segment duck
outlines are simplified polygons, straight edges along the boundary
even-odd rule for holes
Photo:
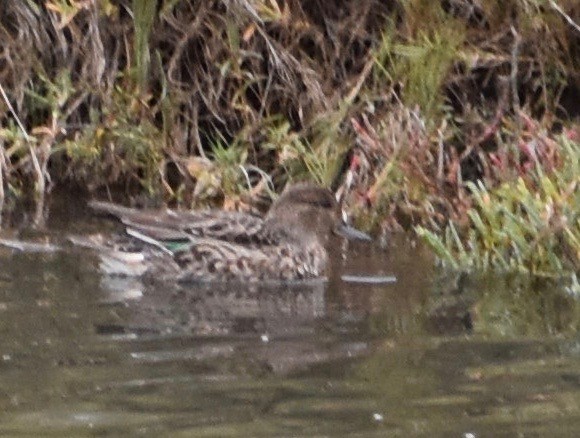
[[[106,240],[101,237],[88,239],[77,239],[72,243],[98,250],[101,271],[108,275],[139,277],[183,283],[196,282],[224,282],[293,281],[324,278],[329,268],[329,241],[336,235],[355,240],[371,240],[368,235],[346,224],[339,204],[330,190],[309,182],[290,184],[273,203],[265,216],[261,217],[247,213],[219,210],[185,211],[171,210],[140,210],[105,201],[91,201],[88,206],[95,212],[117,218],[125,227],[126,235]]]

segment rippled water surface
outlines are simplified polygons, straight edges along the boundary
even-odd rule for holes
[[[580,300],[563,287],[512,277],[467,277],[437,272],[428,253],[403,238],[394,238],[383,250],[376,245],[361,244],[333,248],[336,269],[329,282],[287,286],[203,285],[185,287],[155,286],[100,277],[92,254],[74,249],[41,252],[0,248],[0,434],[11,436],[92,436],[96,435],[191,436],[565,436],[576,437],[580,432]],[[112,230],[104,220],[89,218],[82,206],[68,202],[56,205],[44,231],[17,230],[18,222],[1,232],[0,237],[63,245],[66,234]],[[363,276],[396,276],[395,284],[352,281]]]

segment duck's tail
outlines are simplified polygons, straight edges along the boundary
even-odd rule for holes
[[[100,213],[107,214],[114,216],[120,219],[125,216],[130,215],[135,211],[128,207],[113,203],[104,201],[97,201],[93,200],[88,202],[88,206],[95,211]]]
[[[141,252],[132,252],[119,250],[106,245],[101,236],[69,236],[69,241],[76,246],[90,249],[98,253],[100,262],[99,266],[102,272],[108,275],[113,275],[133,277],[137,277],[141,276],[147,271],[148,267],[145,259],[145,255]]]

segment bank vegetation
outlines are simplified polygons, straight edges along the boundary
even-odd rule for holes
[[[495,267],[555,275],[580,271],[579,147],[580,137],[580,6],[576,0],[356,0],[174,0],[142,1],[5,0],[0,11],[0,127],[0,201],[7,211],[20,197],[33,195],[39,204],[55,185],[99,195],[120,191],[129,196],[141,195],[184,207],[248,208],[256,194],[277,191],[289,180],[310,179],[335,189],[358,225],[379,234],[397,230],[416,230],[448,264],[460,269]]]

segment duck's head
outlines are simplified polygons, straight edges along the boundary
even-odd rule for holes
[[[342,212],[340,207],[332,193],[326,189],[311,183],[299,183],[288,186],[271,207],[266,217],[266,222],[270,229],[281,231],[290,238],[300,242],[316,240],[324,246],[332,234],[338,234],[351,239],[370,240],[369,236],[345,224],[342,217]]]

